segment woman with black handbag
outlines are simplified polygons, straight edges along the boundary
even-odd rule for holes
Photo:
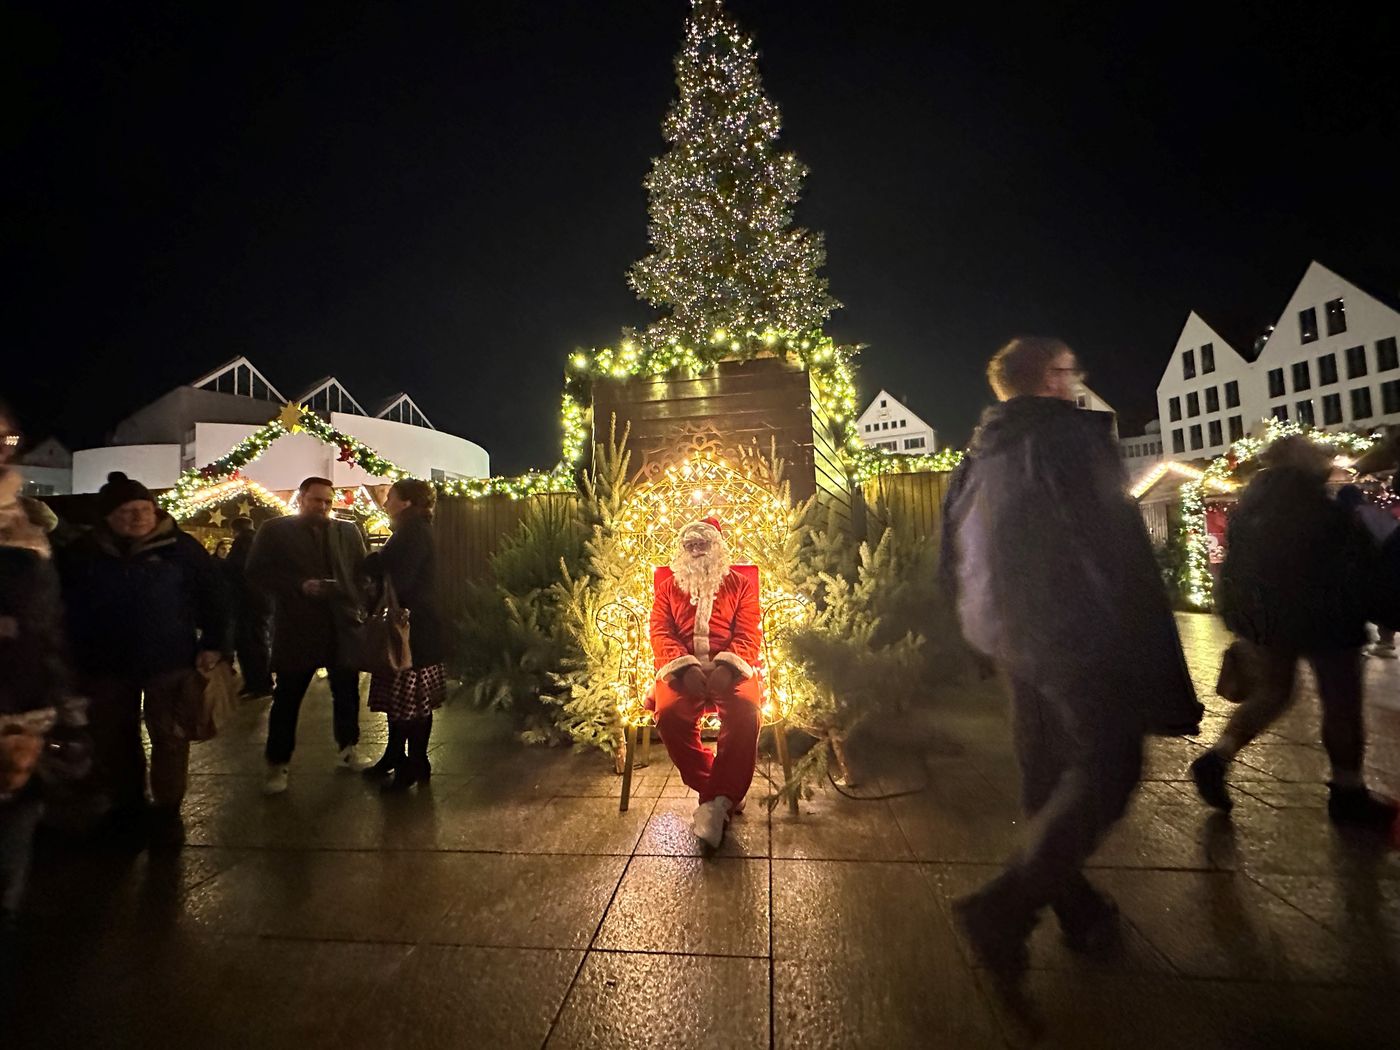
[[[379,593],[374,608],[383,605],[389,589],[409,615],[410,667],[396,671],[376,671],[372,676],[368,708],[387,714],[389,739],[384,756],[364,773],[370,777],[394,776],[385,786],[385,791],[402,791],[430,777],[430,765],[427,755],[433,711],[444,703],[446,688],[444,631],[436,593],[436,563],[432,521],[437,491],[426,481],[405,478],[392,485],[384,504],[392,522],[393,534],[383,548],[366,559],[365,571],[376,581]]]

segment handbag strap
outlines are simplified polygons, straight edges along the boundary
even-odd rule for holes
[[[384,577],[384,585],[379,610],[381,612],[398,611],[401,607],[391,577],[386,573]]]

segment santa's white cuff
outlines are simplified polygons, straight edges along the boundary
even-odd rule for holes
[[[744,678],[752,677],[755,669],[746,661],[736,653],[727,651],[715,654],[714,661],[719,664],[725,664],[737,672]]]
[[[659,681],[671,675],[690,667],[700,667],[700,660],[693,655],[688,654],[673,659],[657,670],[656,679]]]

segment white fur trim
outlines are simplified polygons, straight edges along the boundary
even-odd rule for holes
[[[713,610],[715,594],[707,596],[703,596],[696,602],[695,625],[693,639],[693,646],[695,654],[701,661],[708,661],[710,657],[710,640],[709,623]]]
[[[740,674],[746,679],[752,677],[754,673],[754,668],[738,654],[728,651],[715,654],[714,663],[727,665]]]
[[[687,668],[701,666],[701,661],[696,657],[688,654],[675,658],[664,665],[655,673],[658,681]]]
[[[712,533],[717,536],[722,535],[719,529],[710,523],[703,520],[695,520],[684,525],[681,529],[679,535],[682,539],[687,534],[698,529],[702,529]]]

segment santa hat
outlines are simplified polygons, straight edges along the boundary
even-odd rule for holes
[[[715,517],[711,516],[691,522],[682,527],[679,535],[683,537],[693,531],[709,529],[714,531],[717,538],[722,534],[721,522]]]

